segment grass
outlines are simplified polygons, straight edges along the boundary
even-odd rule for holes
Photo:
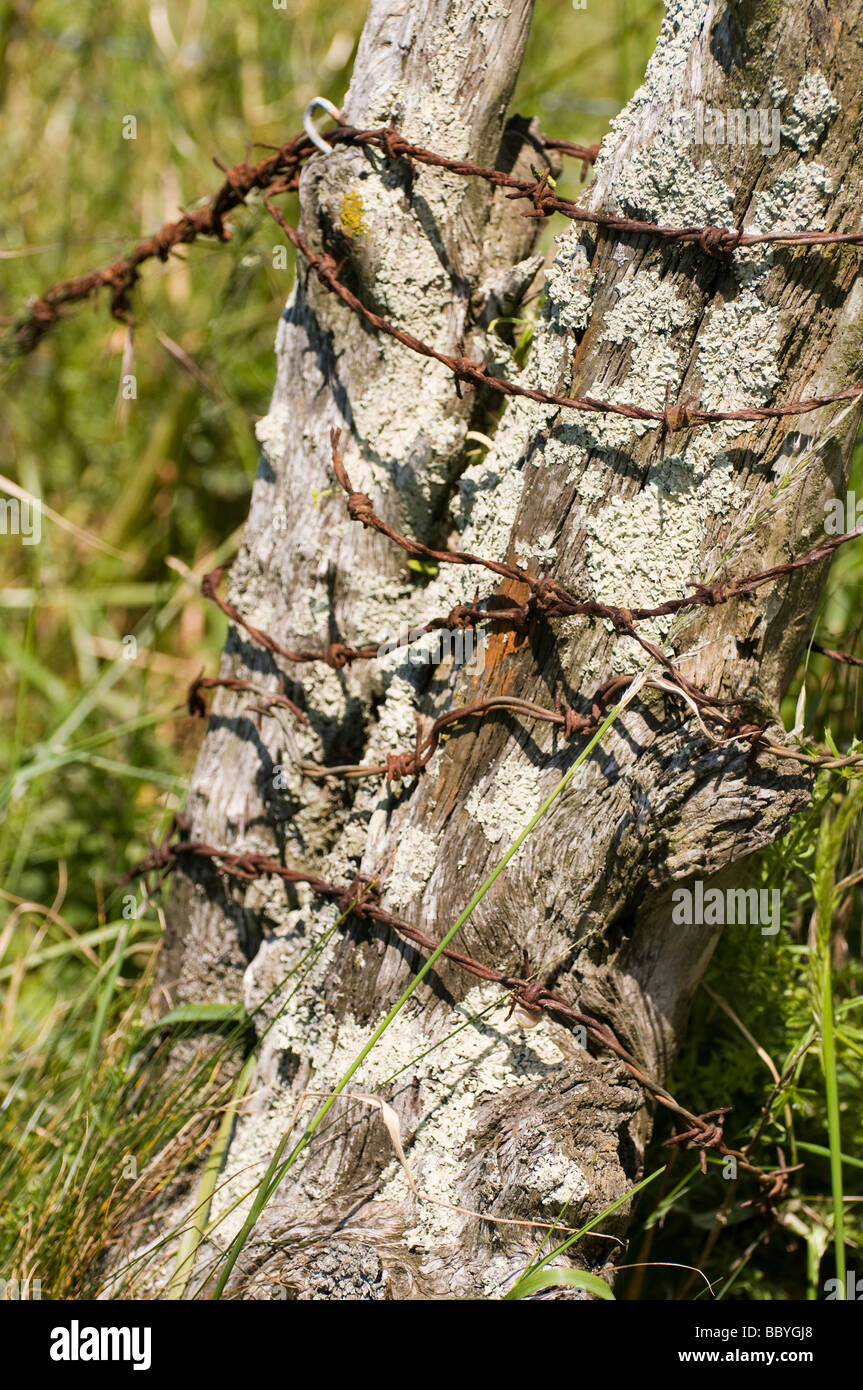
[[[41,545],[0,538],[0,760],[2,895],[0,899],[0,1276],[39,1277],[50,1296],[85,1297],[100,1288],[100,1260],[169,1184],[195,1183],[192,1221],[176,1233],[181,1249],[133,1253],[128,1294],[146,1286],[146,1265],[174,1260],[170,1294],[180,1296],[199,1266],[220,1157],[252,1063],[244,1024],[198,1016],[149,1033],[144,1012],[160,933],[159,907],[118,882],[181,807],[203,729],[181,707],[183,687],[202,668],[216,668],[225,622],[198,594],[199,577],[234,550],[257,462],[253,424],[266,410],[274,376],[273,333],[292,275],[272,268],[273,233],[259,209],[249,208],[226,247],[199,246],[143,277],[134,338],[99,307],[83,307],[32,356],[3,369],[0,481],[45,499]],[[702,1180],[689,1155],[658,1149],[669,1128],[661,1119],[646,1170],[656,1177],[637,1196],[631,1263],[614,1290],[618,1298],[699,1296],[680,1260],[704,1269],[719,1297],[813,1297],[863,1240],[859,1205],[862,1102],[857,790],[850,776],[820,783],[814,805],[751,870],[759,883],[783,882],[783,932],[769,952],[729,928],[694,1006],[691,1030],[670,1085],[695,1108],[733,1102],[735,1133],[751,1138],[757,1162],[807,1162],[767,1240],[758,1214],[738,1210],[716,1164]],[[214,154],[229,165],[242,157],[247,140],[274,141],[295,130],[311,95],[342,99],[365,7],[340,0],[292,0],[287,13],[256,4],[167,6],[173,37],[146,0],[39,0],[0,12],[0,92],[11,174],[0,232],[0,315],[10,320],[46,284],[103,263],[215,186]],[[539,4],[513,109],[540,115],[546,130],[586,144],[597,140],[638,81],[659,24],[660,5],[629,0],[576,12],[563,0]],[[804,688],[806,731],[847,746],[858,733],[858,674],[811,654],[783,707],[789,728]],[[860,639],[860,552],[851,546],[837,555],[819,616],[819,640],[853,649]],[[287,1143],[267,1180],[249,1188],[267,1201]],[[331,1101],[321,1107],[299,1143],[320,1132]],[[123,401],[119,382],[132,369],[138,397]],[[169,1059],[177,1046],[190,1061],[179,1078]],[[137,139],[121,138],[125,115],[137,116]],[[552,1252],[524,1275],[545,1279]],[[563,192],[579,188],[570,167]]]
[[[143,971],[136,984],[119,989],[119,968],[127,960],[128,946],[121,937],[86,991],[54,1020],[47,1043],[19,1059],[0,1114],[0,1189],[4,1193],[0,1228],[5,1264],[20,1279],[40,1277],[45,1297],[93,1297],[100,1285],[98,1266],[105,1251],[133,1226],[133,1219],[198,1157],[207,1141],[213,1113],[221,1103],[223,1085],[204,1058],[194,1062],[183,1077],[167,1071],[165,1045],[149,1050],[145,1058],[135,1056],[136,1020],[151,974]],[[138,1105],[142,1087],[146,1092],[146,1106]]]
[[[695,1002],[685,1045],[667,1085],[697,1110],[721,1103],[733,1106],[734,1138],[765,1166],[806,1164],[766,1222],[756,1208],[741,1208],[742,1191],[712,1160],[705,1180],[683,1155],[675,1155],[654,1205],[641,1204],[632,1232],[636,1260],[646,1262],[677,1258],[682,1248],[712,1282],[718,1295],[745,1298],[822,1298],[827,1278],[843,1278],[848,1251],[858,1250],[863,1234],[860,1207],[861,1182],[858,1152],[863,1136],[863,1074],[859,1031],[855,1025],[863,984],[859,939],[852,945],[847,934],[860,920],[858,901],[837,879],[838,865],[856,861],[860,785],[849,781],[842,789],[827,779],[819,785],[813,805],[796,819],[785,839],[761,855],[752,873],[756,883],[782,883],[782,930],[767,947],[744,928],[727,927]],[[625,1297],[695,1296],[693,1277],[678,1281],[659,1269],[633,1272],[624,1277]],[[660,1156],[661,1131],[648,1155],[647,1163]]]
[[[833,1244],[835,1255],[835,1275],[844,1293],[846,1278],[843,1174],[837,1045],[842,1030],[835,1017],[831,926],[836,900],[836,869],[849,823],[859,814],[863,789],[858,783],[846,795],[834,819],[826,815],[821,824],[816,858],[814,939],[811,944],[810,959],[814,1016],[820,1042],[820,1061],[824,1079],[829,1149],[833,1220]]]

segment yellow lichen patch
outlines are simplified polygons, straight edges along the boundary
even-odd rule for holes
[[[363,204],[361,194],[355,189],[350,189],[343,194],[340,210],[340,221],[342,229],[348,236],[356,237],[367,231],[363,216]]]

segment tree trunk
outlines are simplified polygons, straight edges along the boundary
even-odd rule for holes
[[[242,552],[230,575],[231,599],[249,620],[289,646],[380,641],[492,589],[487,572],[444,566],[431,580],[408,568],[401,550],[347,520],[344,496],[333,491],[329,430],[341,426],[348,473],[390,524],[420,538],[551,571],[571,591],[617,605],[652,604],[685,592],[688,581],[782,564],[818,541],[827,493],[843,494],[858,412],[839,408],[759,425],[724,424],[678,432],[514,400],[494,415],[492,402],[456,392],[449,372],[369,330],[300,266],[277,339],[278,373]],[[541,1235],[534,1226],[480,1221],[451,1207],[527,1222],[586,1222],[637,1181],[653,1115],[651,1099],[606,1052],[594,1055],[554,1022],[526,1032],[487,988],[446,962],[430,974],[353,1082],[393,1104],[422,1201],[413,1198],[376,1111],[345,1101],[285,1180],[233,1270],[232,1289],[270,1288],[274,1279],[306,1298],[496,1296],[522,1267]],[[810,778],[798,764],[711,742],[681,703],[645,691],[619,718],[467,922],[456,945],[487,964],[520,973],[524,952],[541,979],[604,1022],[657,1080],[665,1075],[719,928],[673,924],[671,888],[696,878],[725,883],[744,858],[773,840],[810,794]],[[670,0],[647,77],[605,140],[587,200],[591,207],[670,224],[850,230],[859,220],[860,3]],[[734,254],[733,265],[647,237],[610,235],[563,223],[524,380],[551,390],[652,406],[694,397],[708,410],[767,404],[844,388],[860,370],[858,250],[762,247]],[[247,713],[248,696],[221,691],[217,698],[189,800],[193,836],[230,849],[260,850],[341,883],[360,871],[381,880],[384,905],[440,937],[583,747],[551,726],[508,713],[463,726],[442,745],[421,779],[311,782],[296,769],[282,723]],[[176,876],[162,974],[176,1001],[243,997],[266,1026],[251,1112],[238,1123],[214,1211],[217,1245],[228,1243],[248,1206],[230,1207],[262,1172],[303,1090],[330,1091],[423,959],[386,931],[349,918],[302,985],[279,983],[338,914],[314,895],[265,878],[242,891],[200,864]],[[301,182],[302,225],[307,241],[347,262],[343,274],[367,305],[444,351],[491,357],[500,376],[519,370],[489,319],[513,312],[536,271],[534,218],[481,182],[344,149],[311,160]],[[607,675],[643,666],[643,651],[599,622],[578,618],[485,637],[482,663],[416,665],[416,647],[352,667],[296,666],[288,673],[311,724],[292,733],[303,757],[325,764],[375,762],[412,745],[415,718],[503,691],[552,706],[557,691],[581,710]],[[529,21],[529,0],[372,0],[344,116],[357,126],[392,123],[411,141],[484,164],[515,158],[503,128]],[[749,600],[645,625],[695,684],[723,697],[750,692],[775,711],[808,637],[825,566],[795,572]],[[782,107],[782,146],[683,144],[679,113]],[[278,690],[276,665],[233,628],[221,669]],[[612,1240],[579,1244],[573,1258],[611,1277]],[[465,439],[471,426],[495,435],[490,450]],[[624,1232],[625,1205],[602,1228]]]

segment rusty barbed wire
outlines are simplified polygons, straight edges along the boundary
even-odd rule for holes
[[[536,579],[519,568],[457,552],[439,552],[392,531],[376,515],[373,524],[415,555],[421,554],[458,564],[477,564],[536,588],[527,604],[518,605],[499,595],[493,595],[482,601],[492,606],[484,609],[476,604],[457,604],[446,616],[433,619],[411,630],[416,637],[437,631],[473,629],[478,622],[486,621],[523,634],[534,623],[556,617],[579,615],[607,619],[619,634],[633,637],[651,657],[659,661],[692,697],[702,703],[733,706],[740,702],[710,696],[686,680],[660,648],[646,639],[635,629],[632,619],[636,611],[573,598],[561,588],[549,599],[548,592],[559,587],[547,577]],[[202,577],[201,594],[216,604],[225,615],[270,653],[298,663],[323,662],[336,671],[355,661],[376,659],[390,645],[387,639],[357,649],[336,641],[321,649],[289,649],[250,622],[235,605],[218,595],[218,586],[231,564],[227,563]]]
[[[570,397],[490,374],[488,361],[478,362],[470,358],[441,352],[369,308],[339,279],[341,267],[329,253],[319,257],[271,199],[286,191],[276,183],[264,199],[267,210],[316,275],[323,288],[333,293],[358,316],[378,331],[390,337],[418,355],[437,361],[453,374],[457,387],[464,385],[471,389],[487,388],[504,397],[525,399],[562,409],[572,409],[594,414],[613,414],[639,422],[658,424],[671,433],[702,426],[730,422],[756,423],[810,413],[826,406],[863,397],[863,382],[839,392],[797,400],[781,405],[722,410],[703,410],[692,397],[657,410],[630,402],[618,402],[591,397]]]
[[[844,233],[805,230],[788,232],[754,233],[711,225],[668,226],[644,220],[589,210],[556,194],[554,181],[549,171],[533,169],[533,180],[525,180],[504,171],[450,158],[408,141],[394,127],[362,129],[341,125],[326,134],[331,145],[362,145],[379,148],[392,160],[402,158],[467,177],[477,177],[495,186],[510,189],[509,197],[515,200],[528,199],[534,207],[524,215],[546,217],[554,213],[619,234],[649,235],[672,243],[696,245],[713,258],[726,260],[735,249],[768,244],[785,244],[795,246],[815,246],[835,244],[863,245],[863,231]],[[601,146],[571,146],[567,142],[543,139],[542,146],[583,159],[583,169],[597,158]]]
[[[203,691],[218,688],[225,688],[235,692],[241,691],[254,693],[270,708],[287,708],[302,725],[308,725],[308,719],[300,707],[288,697],[284,690],[278,695],[262,690],[252,682],[242,678],[232,677],[217,678],[204,676],[202,671],[189,685],[186,696],[186,707],[189,715],[195,718],[208,718],[208,713]],[[286,682],[282,679],[283,687]]]
[[[859,667],[863,667],[863,658],[858,657],[846,652],[826,647],[816,641],[810,642],[810,650],[839,663]]]
[[[340,449],[341,429],[332,428],[330,434],[333,471],[347,498],[348,511],[351,519],[384,535],[414,558],[430,560],[438,564],[478,565],[502,577],[525,585],[530,589],[533,602],[484,615],[498,621],[519,621],[524,627],[539,614],[544,617],[586,616],[608,621],[617,629],[629,634],[633,622],[674,615],[690,608],[701,606],[715,607],[735,599],[751,595],[773,580],[828,558],[841,546],[863,536],[863,525],[848,531],[828,536],[803,555],[791,561],[732,580],[723,579],[711,585],[694,581],[690,582],[691,594],[667,600],[657,605],[623,607],[577,598],[549,575],[533,576],[521,566],[493,561],[470,552],[435,549],[398,532],[378,516],[370,497],[353,489]],[[474,614],[476,609],[463,605],[457,610],[466,617]]]
[[[649,655],[666,669],[684,697],[701,705],[716,707],[740,707],[742,701],[711,696],[687,680],[662,649],[642,636],[634,627],[630,610],[568,598],[572,607],[558,611],[558,598],[551,602],[537,594],[527,605],[483,608],[462,604],[456,605],[446,617],[434,619],[412,631],[416,635],[430,634],[435,631],[463,629],[485,620],[522,633],[527,631],[531,623],[576,614],[606,618],[619,634],[632,637]],[[203,577],[200,591],[267,651],[295,662],[323,662],[333,669],[340,669],[355,660],[368,660],[380,656],[387,642],[352,649],[335,641],[323,649],[289,649],[248,621],[233,604],[218,595],[217,586],[229,565],[224,565]],[[433,743],[416,747],[413,753],[392,755],[393,760],[379,768],[359,764],[343,770],[345,775],[364,776],[386,771],[390,781],[403,775],[394,769],[412,764],[415,771],[421,771],[436,750],[437,741],[432,730]],[[514,577],[525,573],[515,566],[506,566],[458,552],[436,552],[394,532],[375,516],[372,524],[403,544],[411,553],[450,559],[454,563],[478,563],[496,572],[511,570]],[[569,731],[596,732],[593,723],[570,709],[553,716],[546,710],[541,715],[563,723]],[[542,586],[542,581],[526,576],[531,584]],[[493,595],[486,602],[507,601]],[[449,714],[440,718],[449,723]]]
[[[442,712],[425,732],[417,714],[417,731],[413,748],[388,753],[385,763],[324,765],[302,757],[287,726],[282,724],[294,765],[303,776],[320,780],[335,776],[350,779],[383,776],[391,783],[422,775],[449,727],[469,719],[482,718],[499,710],[558,725],[566,742],[575,737],[588,737],[598,732],[614,694],[636,678],[635,672],[610,678],[593,692],[590,715],[578,712],[557,696],[554,710],[514,696],[491,696]],[[683,701],[695,714],[701,731],[718,747],[738,741],[749,745],[750,768],[761,752],[824,771],[863,766],[863,752],[838,756],[828,749],[812,753],[798,746],[778,743],[767,737],[768,723],[749,723],[741,713],[727,720],[715,706],[732,705],[742,711],[749,700],[715,700],[701,691],[706,709],[699,711],[691,697],[674,681],[647,677],[643,688],[660,691]],[[255,714],[268,716],[290,704],[281,697],[266,697],[262,703],[248,706]],[[713,735],[704,722],[706,716],[718,722],[722,733]]]
[[[438,948],[440,942],[411,923],[382,907],[376,879],[357,873],[349,884],[337,885],[308,872],[290,868],[260,851],[232,851],[188,838],[188,825],[182,816],[176,816],[166,838],[122,877],[121,887],[155,872],[159,886],[184,857],[209,861],[219,875],[248,883],[269,875],[291,884],[307,885],[315,895],[334,901],[342,920],[350,915],[377,923],[429,956]],[[713,1110],[700,1117],[681,1105],[618,1040],[608,1025],[576,1008],[559,993],[533,978],[503,972],[449,946],[439,954],[475,978],[501,987],[511,995],[511,1014],[517,1011],[518,1024],[529,1029],[537,1025],[545,1014],[564,1026],[582,1028],[595,1045],[615,1056],[632,1077],[663,1106],[688,1125],[688,1129],[671,1138],[667,1143],[692,1142],[703,1151],[711,1150],[724,1157],[734,1157],[740,1166],[769,1185],[776,1181],[776,1171],[765,1172],[739,1151],[726,1146],[721,1125],[711,1122],[716,1115],[728,1112]]]
[[[31,352],[60,319],[64,306],[85,300],[104,289],[109,290],[112,316],[126,323],[131,319],[130,292],[140,277],[140,267],[152,258],[165,262],[178,246],[190,244],[202,236],[225,242],[232,235],[224,220],[242,204],[253,190],[269,187],[278,177],[284,182],[289,171],[298,179],[301,164],[315,149],[304,132],[278,148],[277,152],[254,165],[244,161],[228,169],[214,160],[225,176],[223,184],[203,207],[184,213],[177,221],[165,223],[158,232],[138,243],[128,256],[87,274],[54,284],[30,304],[28,316],[12,327],[7,337],[19,354]]]
[[[335,776],[350,779],[385,776],[391,784],[423,773],[450,726],[501,711],[519,714],[559,726],[565,739],[593,736],[599,729],[614,695],[637,677],[635,671],[609,678],[596,689],[590,700],[590,714],[581,713],[563,701],[558,692],[553,710],[516,696],[491,696],[442,712],[424,732],[418,715],[417,737],[412,749],[390,752],[382,764],[321,764],[302,757],[286,724],[280,726],[288,738],[293,765],[303,776],[320,781]],[[863,766],[863,752],[838,756],[831,751],[809,752],[801,747],[777,743],[766,737],[766,725],[749,723],[740,716],[726,720],[716,708],[705,712],[719,723],[723,733],[715,737],[705,726],[702,715],[697,715],[701,730],[717,745],[739,742],[749,743],[751,757],[763,751],[781,759],[792,760],[817,770],[836,770]],[[274,717],[277,711],[287,709],[306,727],[309,722],[304,712],[284,694],[272,694],[241,678],[205,678],[199,675],[188,687],[185,708],[194,718],[208,717],[202,690],[224,688],[234,692],[253,692],[259,702],[246,707],[259,716]],[[674,696],[693,707],[683,690],[673,682],[648,677],[643,686]],[[746,698],[715,702],[719,705],[746,706]],[[701,692],[708,704],[712,698]]]
[[[453,725],[500,711],[515,713],[559,726],[566,741],[576,736],[588,736],[598,731],[610,700],[617,691],[630,683],[633,675],[611,677],[597,689],[592,698],[590,715],[580,713],[566,704],[558,694],[553,710],[526,699],[503,695],[491,696],[451,708],[435,718],[429,729],[424,732],[418,715],[415,744],[410,750],[388,753],[385,763],[336,765],[319,764],[302,758],[287,727],[281,725],[289,740],[289,750],[295,765],[303,775],[318,779],[339,776],[351,779],[384,775],[389,782],[401,782],[407,777],[418,776],[424,771],[440,744],[443,734]],[[248,707],[257,713],[269,716],[278,706],[272,702]],[[664,689],[661,683],[647,680],[646,685]]]
[[[292,138],[259,164],[241,163],[226,171],[225,183],[203,208],[182,217],[139,244],[127,258],[83,277],[55,284],[31,305],[29,315],[10,330],[16,352],[30,352],[60,317],[62,305],[86,298],[103,288],[110,288],[113,315],[128,322],[131,312],[129,294],[145,261],[156,257],[164,261],[177,246],[207,235],[225,241],[230,234],[223,221],[254,189],[270,189],[264,200],[268,211],[318,276],[322,284],[377,329],[421,355],[439,361],[453,373],[457,386],[486,387],[504,396],[516,396],[557,407],[618,416],[661,425],[671,432],[728,421],[753,423],[803,414],[863,395],[863,383],[832,394],[811,397],[777,406],[724,411],[704,411],[691,398],[656,411],[635,404],[559,395],[489,374],[487,363],[441,353],[367,308],[338,278],[338,267],[331,256],[318,257],[270,199],[297,190],[302,163],[317,150],[305,132]],[[649,235],[666,242],[693,245],[714,258],[727,259],[734,249],[771,244],[796,246],[863,245],[863,232],[844,233],[820,231],[750,233],[707,225],[674,227],[584,209],[554,193],[549,171],[535,172],[531,182],[507,172],[449,158],[408,142],[392,127],[365,130],[340,125],[327,135],[333,145],[379,148],[390,160],[407,159],[509,189],[508,198],[531,200],[533,207],[524,215],[546,217],[554,212],[617,234]],[[544,142],[539,136],[539,144],[583,159],[583,169],[596,158],[596,147],[573,146],[563,141]]]
[[[259,143],[258,148],[272,149],[273,153],[254,165],[244,160],[228,169],[215,158],[214,162],[224,175],[224,182],[202,207],[183,214],[178,220],[165,223],[156,233],[140,241],[126,257],[83,275],[55,283],[30,303],[28,314],[12,327],[5,341],[18,355],[33,352],[46,334],[61,320],[63,307],[85,300],[104,289],[109,291],[111,315],[124,323],[132,320],[131,292],[140,277],[140,267],[153,258],[165,262],[179,246],[191,244],[201,237],[227,242],[232,234],[225,221],[255,190],[269,189],[278,179],[281,192],[297,191],[302,165],[318,151],[304,131],[278,146]],[[598,154],[598,146],[583,146],[563,141],[545,141],[543,136],[533,136],[537,145],[582,160],[582,178]],[[353,129],[346,128],[338,133],[337,144],[355,144]],[[376,132],[383,140],[385,131]]]
[[[444,629],[465,629],[485,620],[524,634],[533,622],[580,615],[609,621],[618,635],[630,636],[668,672],[669,680],[648,679],[647,686],[681,698],[693,711],[704,733],[715,743],[748,741],[753,762],[760,750],[816,769],[835,770],[863,765],[863,754],[836,755],[830,749],[811,752],[797,746],[778,743],[766,736],[767,725],[748,722],[742,714],[751,699],[713,696],[686,679],[665,651],[639,634],[634,622],[702,606],[716,606],[754,593],[771,581],[829,557],[838,547],[863,534],[863,528],[826,538],[802,557],[735,580],[724,579],[712,585],[691,583],[692,593],[651,607],[619,607],[576,598],[548,575],[532,576],[520,566],[490,560],[470,552],[435,549],[398,532],[377,515],[370,497],[353,489],[339,446],[341,431],[330,431],[334,473],[347,498],[350,518],[386,536],[414,558],[459,565],[479,565],[500,577],[526,585],[532,594],[527,603],[520,605],[498,594],[483,601],[490,606],[458,604],[448,614],[411,630],[417,636]],[[596,733],[612,695],[634,677],[632,673],[607,680],[592,696],[591,715],[576,712],[558,697],[553,711],[526,700],[493,696],[443,712],[424,734],[418,722],[414,748],[388,754],[385,764],[318,765],[294,753],[298,769],[311,778],[385,776],[390,782],[421,774],[435,753],[445,730],[457,722],[505,709],[562,726],[565,738]],[[378,657],[387,642],[354,649],[336,641],[322,650],[290,650],[246,620],[236,606],[218,596],[217,587],[228,566],[222,566],[202,579],[202,593],[270,653],[297,662],[323,662],[338,670],[353,661]],[[189,689],[189,712],[199,712],[200,689],[209,684],[240,690],[253,689],[252,684],[235,679],[202,682],[200,677]],[[283,695],[253,709],[264,715],[276,706],[298,709]],[[719,721],[721,735],[710,733],[702,716]],[[737,714],[727,719],[722,711],[737,710]]]
[[[781,574],[824,557],[857,532],[833,537],[807,556],[735,582],[723,581],[712,586],[693,584],[694,594],[668,601],[653,608],[629,608],[576,598],[549,575],[533,576],[520,566],[490,560],[470,552],[437,550],[397,532],[378,516],[369,497],[353,489],[339,449],[340,430],[332,429],[331,444],[334,472],[347,497],[350,518],[385,535],[414,558],[422,558],[439,564],[478,565],[503,578],[527,585],[532,597],[523,605],[495,594],[485,601],[494,607],[458,604],[446,616],[433,619],[413,631],[420,634],[474,627],[478,621],[489,621],[523,634],[535,622],[581,615],[609,622],[618,634],[629,636],[666,669],[684,691],[699,703],[733,706],[741,702],[709,696],[685,679],[662,649],[642,636],[633,625],[638,620],[675,613],[689,607],[719,604],[753,591]],[[229,565],[224,565],[204,576],[200,591],[265,649],[294,662],[323,662],[337,670],[356,660],[368,660],[379,656],[387,640],[357,648],[336,641],[321,650],[287,648],[248,621],[232,603],[218,596],[218,586]]]
[[[333,440],[333,461],[353,518],[384,533],[413,555],[422,555],[439,563],[480,564],[501,576],[527,585],[532,594],[527,604],[484,609],[458,604],[446,618],[432,620],[421,631],[462,628],[484,619],[524,630],[533,620],[580,615],[608,620],[615,630],[631,637],[666,668],[683,695],[705,706],[741,706],[741,701],[715,699],[688,682],[660,649],[636,632],[633,621],[671,614],[699,603],[714,605],[751,592],[781,575],[826,557],[858,531],[827,539],[806,556],[739,581],[694,586],[694,594],[650,608],[629,609],[576,599],[547,575],[535,578],[517,566],[502,565],[464,552],[440,552],[398,535],[375,515],[369,498],[353,491],[337,452],[338,433]],[[304,132],[255,165],[245,161],[225,171],[224,184],[202,209],[186,214],[143,241],[127,258],[101,270],[55,285],[31,306],[30,316],[13,331],[20,350],[29,352],[58,319],[63,305],[110,287],[112,312],[118,318],[129,318],[129,293],[147,259],[166,259],[177,247],[203,236],[229,239],[225,219],[253,190],[270,188],[272,197],[296,190],[301,165],[316,149]],[[724,256],[736,247],[779,242],[793,245],[862,244],[863,233],[748,234],[710,227],[674,228],[587,211],[555,194],[547,169],[528,182],[504,171],[450,159],[405,140],[395,129],[361,130],[340,125],[329,137],[334,144],[379,147],[390,160],[405,158],[511,189],[509,197],[531,199],[535,216],[557,212],[611,231],[650,234],[675,242],[695,241],[708,254]],[[782,406],[731,412],[704,412],[686,401],[657,412],[633,405],[558,396],[488,376],[487,365],[440,353],[368,309],[338,280],[338,268],[330,256],[317,257],[267,196],[266,207],[326,286],[371,324],[417,352],[441,362],[469,387],[488,385],[504,394],[660,423],[672,431],[727,419],[755,421],[805,412],[862,394],[863,386]],[[216,589],[225,567],[203,577],[202,592],[267,651],[293,661],[323,661],[334,669],[378,655],[381,643],[356,649],[334,641],[321,651],[287,649],[245,619],[236,607],[220,597]],[[411,754],[391,754],[386,768],[424,767],[435,750],[442,725],[433,729]],[[540,145],[583,159],[582,178],[600,147],[584,147],[561,141],[539,139]],[[238,682],[198,680],[189,691],[189,712],[206,713],[200,691],[215,683],[247,689]],[[859,659],[815,646],[818,651],[850,664],[863,664]],[[277,700],[303,720],[302,711],[286,697],[268,697],[271,707]],[[561,717],[570,729],[587,718],[568,711]],[[858,762],[854,754],[848,759],[829,758],[829,766],[843,766]],[[825,765],[821,755],[803,756],[814,765]],[[535,706],[536,717],[559,719]],[[772,747],[783,756],[795,755],[791,749]],[[756,726],[745,726],[751,737]]]
[[[268,634],[250,623],[235,606],[218,594],[218,585],[230,566],[226,563],[203,576],[201,583],[201,592],[204,597],[215,603],[230,620],[242,628],[261,646],[272,654],[280,656],[290,661],[299,663],[320,661],[337,670],[357,659],[370,659],[377,655],[380,647],[349,648],[335,641],[322,650],[303,649],[295,650],[284,647]]]

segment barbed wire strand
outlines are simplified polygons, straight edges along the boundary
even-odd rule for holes
[[[121,886],[158,872],[160,884],[184,857],[208,860],[221,876],[249,882],[268,875],[289,883],[307,885],[315,895],[334,900],[341,919],[351,915],[378,923],[428,955],[437,949],[439,943],[431,936],[381,906],[375,880],[358,874],[348,885],[336,885],[313,874],[288,867],[260,851],[232,851],[188,838],[188,826],[182,817],[176,817],[167,837],[121,879]],[[726,1157],[733,1157],[742,1169],[773,1185],[779,1175],[775,1170],[768,1173],[750,1162],[743,1153],[726,1146],[720,1127],[709,1121],[720,1112],[713,1110],[700,1117],[683,1106],[645,1070],[605,1024],[575,1007],[556,991],[533,979],[500,971],[448,946],[440,953],[460,969],[485,982],[496,984],[511,994],[511,1014],[517,1010],[522,1027],[533,1028],[545,1014],[567,1027],[581,1027],[597,1046],[613,1054],[636,1081],[689,1127],[665,1143],[691,1142],[704,1150],[710,1149]]]

